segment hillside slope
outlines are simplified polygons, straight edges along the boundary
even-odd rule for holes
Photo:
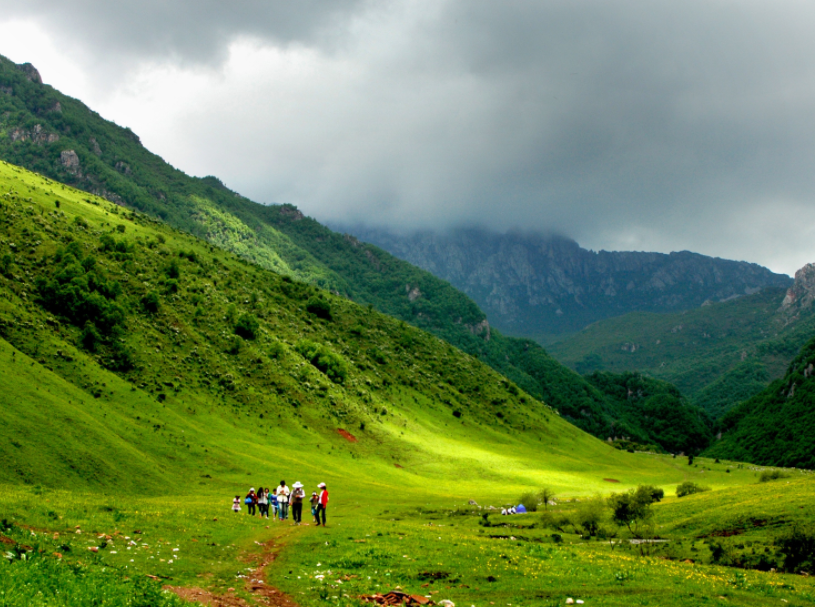
[[[474,299],[496,327],[513,335],[541,338],[577,331],[596,321],[637,311],[666,313],[696,308],[707,301],[720,301],[754,292],[765,287],[789,287],[791,279],[754,264],[714,258],[686,251],[670,253],[588,251],[569,238],[532,233],[494,233],[486,230],[460,229],[442,233],[424,232],[402,235],[384,230],[355,226],[342,229],[448,281]]]
[[[721,437],[707,452],[711,457],[722,457],[742,460],[764,465],[807,468],[815,470],[815,339],[811,339],[794,359],[783,377],[772,382],[765,390],[729,411],[719,422]]]
[[[716,418],[732,406],[758,393],[773,379],[782,376],[789,363],[815,329],[815,309],[810,305],[781,308],[786,292],[781,289],[766,289],[760,293],[675,314],[633,313],[617,318],[601,321],[562,341],[548,346],[548,351],[561,362],[581,373],[603,370],[612,372],[639,371],[674,384],[697,405]]]
[[[700,409],[691,405],[675,386],[668,383],[631,372],[616,374],[605,372],[596,372],[586,376],[587,381],[602,393],[610,404],[610,413],[615,420],[611,434],[615,439],[645,444],[656,444],[667,452],[695,454],[707,447],[712,438],[712,420]]]
[[[299,212],[292,205],[259,205],[231,191],[214,177],[196,179],[183,174],[143,147],[133,132],[104,120],[78,101],[65,96],[41,82],[33,66],[23,69],[0,56],[0,157],[65,183],[99,195],[121,206],[136,209],[270,270],[334,292],[426,330],[484,361],[538,399],[543,399],[575,423],[598,436],[607,436],[608,421],[603,397],[584,382],[580,376],[564,368],[533,341],[514,341],[491,329],[484,314],[471,299],[442,280],[375,247],[335,233]]]
[[[339,297],[256,266],[140,214],[0,162],[0,338],[1,379],[0,482],[24,482],[67,487],[115,487],[147,493],[203,485],[213,492],[284,467],[339,479],[353,462],[366,462],[354,474],[358,482],[375,483],[382,477],[406,487],[455,477],[463,490],[512,470],[515,483],[567,485],[574,466],[599,476],[634,465],[633,457],[587,435],[482,363],[423,331]],[[684,476],[668,466],[643,463],[636,475],[647,480],[649,474]],[[357,442],[346,440],[338,429],[353,435]]]

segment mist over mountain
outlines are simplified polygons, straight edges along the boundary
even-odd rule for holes
[[[486,313],[494,326],[509,333],[540,338],[578,330],[593,322],[634,311],[675,312],[756,292],[765,287],[787,287],[793,283],[789,276],[774,273],[760,265],[711,257],[687,251],[669,253],[590,251],[569,238],[550,234],[511,232],[501,234],[478,228],[458,229],[443,233],[429,232],[400,233],[379,228],[334,225],[334,229],[346,231],[446,280],[473,298]]]

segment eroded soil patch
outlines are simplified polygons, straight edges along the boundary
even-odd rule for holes
[[[347,431],[343,429],[337,429],[337,432],[344,438],[350,442],[357,442],[358,440],[356,437]]]
[[[165,586],[164,589],[171,591],[183,599],[212,607],[249,607],[253,605],[265,605],[277,607],[298,607],[296,603],[287,595],[281,591],[265,584],[265,569],[274,562],[277,554],[276,545],[272,540],[263,544],[263,552],[256,564],[247,577],[244,587],[246,591],[252,594],[253,602],[248,602],[243,598],[235,595],[233,590],[225,594],[219,595],[205,589],[173,586]]]

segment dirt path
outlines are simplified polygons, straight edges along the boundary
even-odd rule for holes
[[[253,602],[249,602],[242,598],[235,595],[233,590],[223,595],[218,595],[202,588],[173,586],[165,586],[165,590],[170,590],[183,599],[212,607],[252,607],[253,605],[281,607],[298,607],[292,598],[274,587],[267,586],[265,582],[265,569],[275,561],[279,547],[271,540],[262,544],[263,551],[247,578],[243,588],[253,595]]]

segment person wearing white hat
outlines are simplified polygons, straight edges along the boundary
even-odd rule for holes
[[[322,523],[325,528],[326,522],[326,511],[329,498],[327,488],[325,483],[320,483],[317,487],[321,490],[319,495],[316,516],[315,515],[317,527]]]
[[[292,515],[295,524],[300,525],[302,516],[303,499],[305,498],[305,494],[302,483],[298,481],[292,486],[293,490],[290,496]]]

